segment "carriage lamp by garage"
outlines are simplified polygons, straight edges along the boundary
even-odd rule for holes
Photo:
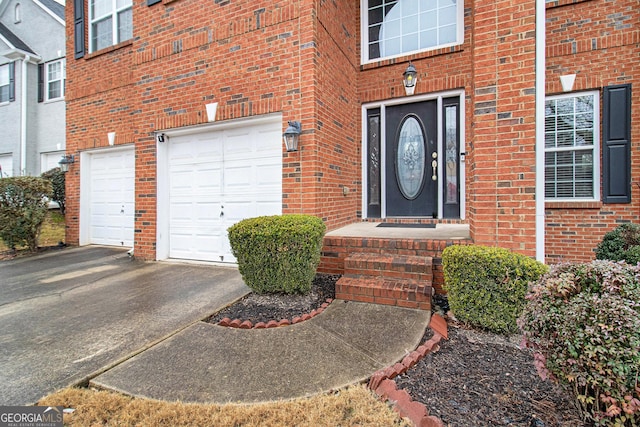
[[[63,173],[67,173],[69,169],[69,165],[75,162],[75,158],[74,155],[63,155],[63,156],[59,162],[60,168]]]
[[[415,88],[417,81],[417,71],[410,61],[408,66],[403,74],[403,84],[405,88],[406,95],[410,96],[414,94]]]
[[[283,139],[287,152],[293,152],[298,151],[298,146],[299,138],[301,131],[301,123],[297,121],[288,121],[288,126],[283,134]]]

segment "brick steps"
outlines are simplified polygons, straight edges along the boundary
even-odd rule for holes
[[[432,280],[432,261],[431,257],[394,255],[363,253],[354,253],[347,257],[345,261],[344,274],[351,277],[361,276],[382,277],[397,279]]]
[[[408,239],[373,237],[354,237],[324,236],[323,247],[320,264],[318,269],[319,273],[345,275],[358,275],[356,271],[344,271],[349,266],[346,258],[359,254],[367,254],[364,256],[378,255],[386,257],[395,257],[400,256],[430,258],[431,262],[432,278],[430,279],[437,293],[444,293],[443,287],[444,281],[441,257],[442,252],[447,246],[460,244],[464,245],[473,243],[471,239]]]
[[[370,253],[355,253],[345,258],[344,274],[336,284],[336,298],[347,300],[430,310],[433,291],[432,284],[432,259],[428,257],[401,255],[389,255]]]

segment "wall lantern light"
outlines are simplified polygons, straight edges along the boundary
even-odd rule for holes
[[[60,168],[62,172],[66,173],[69,169],[69,165],[75,162],[75,159],[73,155],[63,155],[63,156],[59,162]]]
[[[415,67],[410,62],[407,68],[403,74],[403,84],[405,88],[406,95],[414,95],[415,88],[417,81],[417,71]]]
[[[288,126],[283,134],[283,138],[284,142],[287,152],[293,152],[298,151],[299,136],[301,132],[301,123],[297,121],[288,121]]]

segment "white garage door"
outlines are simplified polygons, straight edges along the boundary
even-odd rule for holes
[[[60,166],[59,162],[65,153],[64,151],[59,151],[57,152],[41,153],[41,165],[40,172],[43,173]]]
[[[83,212],[88,222],[88,243],[93,244],[116,246],[132,247],[134,235],[134,185],[135,163],[134,150],[131,148],[90,153],[86,158],[88,165],[88,176],[83,181],[87,186],[85,194],[88,199]]]
[[[240,220],[251,217],[280,214],[282,210],[282,166],[281,131],[279,121],[173,137],[169,139],[168,159],[169,171],[169,257],[184,259],[224,262],[235,262],[229,244],[226,229]]]
[[[5,177],[13,177],[13,158],[11,154],[0,154],[0,178]]]

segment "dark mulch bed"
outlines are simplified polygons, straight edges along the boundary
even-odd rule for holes
[[[583,425],[579,412],[572,400],[571,395],[553,383],[541,380],[534,369],[531,352],[519,348],[519,337],[506,337],[467,328],[449,320],[449,340],[441,340],[439,352],[431,353],[405,374],[395,378],[399,388],[405,389],[415,401],[425,404],[431,414],[443,420],[446,427],[508,426],[515,427],[578,427]],[[317,308],[329,298],[334,298],[335,283],[340,276],[318,275],[314,281],[310,295],[259,295],[251,294],[212,316],[207,321],[215,323],[224,318],[248,320],[254,323],[293,318],[308,313]],[[447,309],[446,298],[435,297],[436,310]],[[425,332],[425,341],[431,337],[432,333],[429,329]]]
[[[262,295],[251,293],[230,306],[209,317],[206,321],[210,323],[217,323],[224,318],[234,319],[248,320],[255,324],[272,320],[279,321],[283,319],[291,320],[295,317],[310,313],[311,311],[320,307],[326,300],[335,298],[335,283],[340,276],[317,274],[312,284],[311,290],[308,295],[288,294],[268,294]]]
[[[578,408],[567,391],[548,381],[542,381],[534,369],[532,352],[520,348],[518,336],[506,337],[467,328],[449,321],[448,340],[440,340],[440,351],[428,355],[406,373],[395,378],[398,387],[406,390],[414,400],[425,404],[431,414],[440,418],[446,426],[455,427],[496,426],[529,427],[576,427],[583,426]]]

